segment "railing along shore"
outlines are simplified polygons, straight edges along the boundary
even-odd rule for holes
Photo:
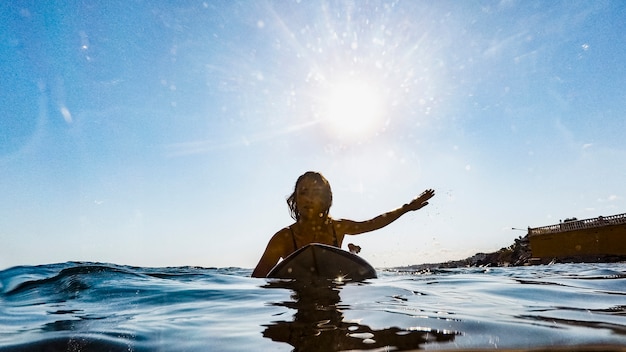
[[[534,228],[529,227],[528,232],[530,236],[578,230],[596,228],[611,225],[626,224],[626,213],[620,214],[609,216],[600,216],[595,218],[567,221],[557,224]]]

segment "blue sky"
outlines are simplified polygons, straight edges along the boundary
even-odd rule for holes
[[[291,223],[285,202],[298,175],[308,170],[319,170],[330,180],[334,193],[333,217],[364,220],[404,204],[427,187],[438,191],[430,206],[407,215],[383,230],[348,239],[362,247],[362,256],[378,267],[446,261],[508,246],[523,232],[511,229],[548,225],[569,217],[587,218],[626,212],[626,141],[626,4],[621,1],[510,1],[352,1],[188,1],[2,2],[0,14],[0,267],[79,260],[146,266],[254,266],[272,234]]]

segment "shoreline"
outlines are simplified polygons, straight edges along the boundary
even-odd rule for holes
[[[513,244],[490,253],[478,253],[468,258],[439,263],[429,263],[397,267],[395,269],[423,270],[474,267],[511,267],[537,265],[546,265],[558,263],[613,263],[626,261],[626,256],[614,255],[588,255],[561,257],[555,257],[537,258],[532,256],[529,239],[528,235],[516,238]]]

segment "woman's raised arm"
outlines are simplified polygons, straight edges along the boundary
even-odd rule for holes
[[[399,217],[408,212],[417,210],[429,204],[428,200],[434,196],[435,192],[431,189],[427,189],[417,197],[408,203],[399,208],[380,215],[369,220],[363,221],[341,220],[338,225],[342,233],[349,235],[359,234],[376,230],[385,227],[399,218]]]

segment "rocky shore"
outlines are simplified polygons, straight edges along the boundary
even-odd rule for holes
[[[602,255],[584,256],[561,258],[533,258],[528,237],[528,235],[517,237],[512,245],[490,253],[478,253],[465,259],[440,263],[422,264],[399,268],[397,269],[422,270],[468,267],[497,267],[520,266],[562,263],[601,262],[606,263],[626,261],[626,256]]]

